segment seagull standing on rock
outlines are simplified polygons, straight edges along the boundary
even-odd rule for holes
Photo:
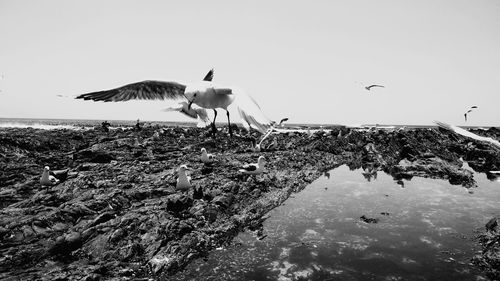
[[[257,163],[247,164],[242,167],[243,168],[238,171],[242,173],[251,175],[260,174],[264,171],[265,167],[264,168],[266,161],[264,157],[265,156],[260,156]]]
[[[133,100],[151,100],[180,99],[186,101],[190,111],[193,103],[204,109],[213,109],[215,115],[212,123],[212,132],[215,137],[216,131],[215,122],[217,115],[216,109],[220,108],[226,110],[226,112],[229,128],[229,133],[232,137],[232,132],[228,107],[235,102],[239,113],[244,122],[244,126],[252,127],[264,134],[271,122],[262,112],[258,104],[250,97],[240,90],[235,88],[218,86],[211,81],[213,78],[213,69],[205,77],[203,81],[186,84],[176,82],[156,81],[149,80],[130,84],[113,89],[83,94],[76,97],[78,99],[109,102],[110,101],[115,102]]]
[[[185,165],[181,165],[179,168],[178,172],[178,176],[176,185],[176,189],[184,191],[189,189],[190,187],[191,189],[191,185],[190,181],[191,179],[188,175],[187,177],[186,170],[190,169]]]
[[[47,166],[45,166],[43,171],[42,176],[40,180],[40,184],[43,186],[51,186],[55,185],[59,183],[59,180],[55,177],[49,174],[50,172],[50,168]]]
[[[212,154],[208,154],[205,148],[201,148],[201,153],[202,153],[201,157],[201,161],[206,164],[213,162],[213,160],[214,156]]]

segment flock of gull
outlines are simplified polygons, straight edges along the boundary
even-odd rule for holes
[[[49,167],[45,166],[40,179],[40,184],[45,187],[48,186],[53,186],[59,184],[61,178],[66,177],[69,169],[57,171],[51,171]],[[187,171],[191,169],[187,165],[183,164],[179,168],[177,172],[176,189],[184,191],[189,189],[192,187],[191,182],[191,178],[187,175]],[[246,164],[242,166],[239,170],[240,173],[248,175],[257,175],[263,173],[265,170],[265,165],[266,161],[264,156],[259,156],[257,163]],[[209,154],[205,148],[201,148],[201,153],[200,160],[206,165],[210,165],[214,160],[214,154]]]
[[[259,152],[262,142],[273,132],[275,127],[280,125],[289,119],[284,117],[279,123],[272,121],[263,114],[260,107],[254,99],[244,93],[241,89],[217,85],[213,81],[215,70],[211,69],[201,81],[196,81],[185,85],[178,82],[172,82],[148,80],[129,84],[117,88],[78,95],[76,99],[110,102],[119,102],[133,100],[179,100],[178,106],[165,108],[164,111],[177,111],[197,120],[201,126],[211,126],[214,138],[217,131],[215,124],[217,116],[217,109],[225,109],[229,128],[229,135],[233,135],[228,107],[235,104],[246,129],[252,128],[264,134],[259,143],[253,140],[253,151]],[[458,127],[441,122],[435,121],[438,126],[464,136],[488,143],[493,146],[500,149],[500,142],[494,139],[480,136]],[[260,156],[257,163],[244,165],[239,171],[245,174],[253,175],[263,173],[266,158]],[[178,170],[177,188],[182,190],[191,187],[190,179],[185,172],[190,169],[185,165],[181,165]],[[40,182],[44,186],[56,185],[59,181],[57,175],[45,166]],[[214,156],[207,153],[206,149],[202,147],[200,159],[203,163],[208,164],[213,161]],[[377,87],[384,89],[384,85],[372,84],[367,86],[362,84],[367,91]],[[464,115],[466,122],[468,114],[478,106],[471,106]],[[207,110],[213,110],[214,115],[213,120],[209,118]]]

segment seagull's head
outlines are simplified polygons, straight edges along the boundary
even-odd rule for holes
[[[190,85],[186,87],[184,94],[188,101],[188,110],[191,110],[191,105],[197,101],[197,98],[199,98],[200,92],[200,88],[199,86],[195,84],[196,85]]]
[[[195,102],[196,99],[198,95],[198,92],[186,92],[185,95],[188,100],[188,110],[191,110],[192,103]]]
[[[45,166],[44,169],[44,171],[49,171],[50,170],[49,166]]]
[[[191,170],[186,166],[188,165],[181,165],[179,168],[179,173],[185,173],[187,169],[188,170]]]

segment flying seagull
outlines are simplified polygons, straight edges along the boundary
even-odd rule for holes
[[[230,114],[227,108],[235,102],[241,117],[244,121],[244,126],[252,127],[264,134],[270,125],[270,120],[263,114],[258,105],[252,98],[239,89],[215,85],[212,81],[214,73],[213,69],[208,72],[203,81],[199,81],[185,85],[177,82],[158,81],[148,80],[125,85],[114,89],[88,93],[77,96],[76,99],[80,99],[107,102],[111,101],[116,102],[132,100],[182,100],[188,103],[187,109],[190,110],[193,103],[204,109],[213,109],[215,115],[212,124],[212,130],[214,137],[216,132],[215,122],[217,115],[217,108],[225,109],[229,126],[229,132],[232,137],[232,130],[230,120]]]
[[[437,121],[434,121],[439,127],[453,132],[461,135],[467,137],[480,141],[488,143],[492,145],[498,149],[500,149],[500,142],[490,137],[479,136],[479,135],[473,133],[459,127],[441,122]]]
[[[381,85],[371,84],[373,85],[365,86],[365,89],[369,91],[374,87],[378,87],[385,88],[383,85]]]
[[[476,106],[471,106],[469,110],[465,113],[464,114],[465,122],[467,122],[467,114],[471,112],[473,108],[474,109],[479,108]]]

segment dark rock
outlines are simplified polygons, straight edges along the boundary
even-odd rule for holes
[[[498,225],[497,220],[496,218],[492,218],[485,226],[486,230],[489,231],[496,231],[496,229]]]
[[[471,187],[475,184],[471,171],[462,169],[462,158],[474,170],[482,172],[500,170],[500,153],[480,143],[434,129],[415,129],[392,132],[382,130],[363,132],[345,127],[332,130],[331,134],[316,133],[311,135],[297,133],[273,135],[279,145],[277,151],[265,152],[268,172],[260,176],[240,177],[237,170],[242,163],[255,162],[256,153],[245,151],[249,144],[245,137],[231,137],[219,132],[216,140],[199,138],[210,130],[178,127],[164,128],[142,124],[140,131],[133,130],[133,126],[123,129],[74,131],[68,130],[0,129],[0,206],[2,213],[0,224],[0,276],[8,280],[57,279],[118,280],[124,278],[142,280],[154,278],[166,280],[195,258],[205,256],[213,249],[229,243],[243,229],[260,229],[267,213],[284,202],[294,192],[298,192],[325,172],[344,164],[353,169],[361,169],[372,180],[378,171],[388,172],[400,184],[416,176],[446,179],[455,184]],[[498,268],[498,225],[483,234],[484,249],[478,260],[487,268]],[[69,168],[65,182],[48,189],[41,189],[37,183],[44,165]],[[176,168],[185,163],[192,165],[193,190],[183,193],[175,190]],[[218,156],[217,165],[207,166],[198,162],[200,147],[207,147]],[[500,137],[498,129],[480,133],[496,138]],[[359,219],[369,224],[379,220],[365,215]],[[59,259],[65,266],[54,265],[50,259]],[[261,136],[252,131],[249,135],[256,140]]]
[[[192,206],[193,200],[193,199],[184,194],[173,194],[169,196],[168,195],[167,204],[166,203],[168,212],[169,211],[176,212],[180,212]]]
[[[366,223],[378,223],[379,221],[379,219],[375,218],[371,218],[367,217],[364,215],[360,217],[360,220]]]

